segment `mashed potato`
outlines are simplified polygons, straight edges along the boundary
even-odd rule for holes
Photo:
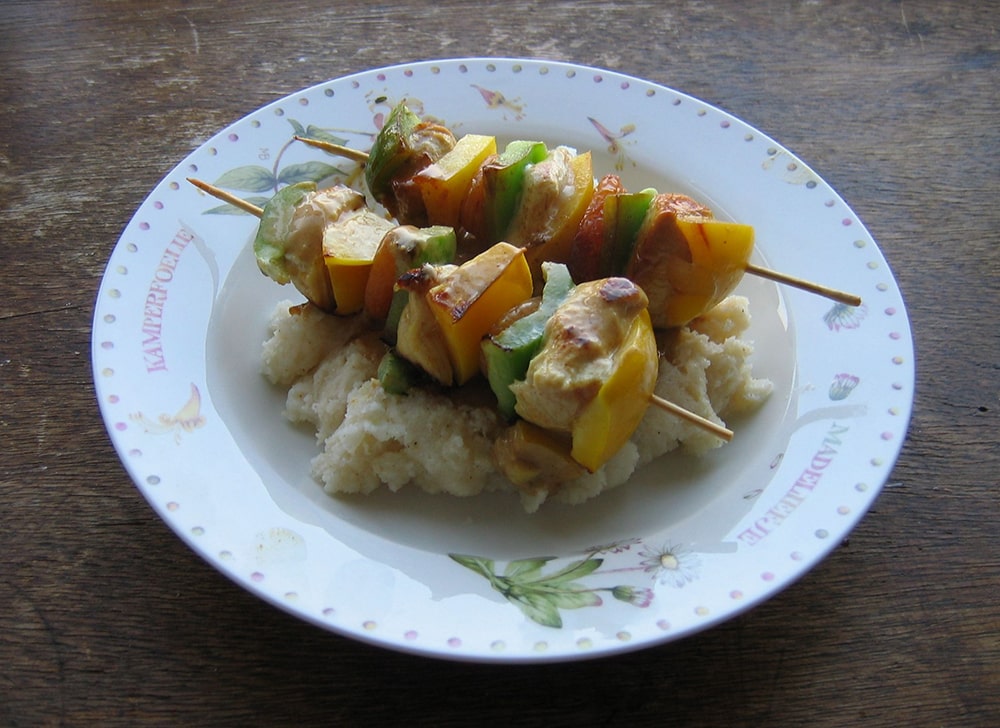
[[[288,390],[285,414],[291,421],[311,425],[323,450],[312,460],[312,473],[329,494],[369,493],[383,485],[394,491],[408,485],[433,493],[469,496],[492,490],[519,492],[525,510],[532,513],[546,500],[578,504],[626,481],[637,468],[679,447],[697,455],[724,444],[716,436],[652,406],[630,441],[601,469],[566,483],[551,492],[522,493],[498,472],[492,458],[492,445],[505,426],[486,393],[470,386],[458,393],[431,388],[414,390],[405,396],[386,394],[377,381],[377,368],[386,348],[368,329],[362,317],[340,318],[328,315],[311,306],[290,307],[287,302],[279,305],[271,319],[271,334],[263,346],[262,371],[270,382]],[[749,363],[753,345],[742,337],[751,322],[745,297],[732,296],[690,326],[663,336],[656,394],[719,424],[723,417],[752,410],[765,400],[773,387],[769,381],[754,377]]]

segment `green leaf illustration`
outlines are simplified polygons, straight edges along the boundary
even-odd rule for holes
[[[293,128],[294,135],[301,136],[308,136],[305,129],[300,122],[289,118],[287,120]]]
[[[339,145],[345,145],[348,139],[337,136],[319,127],[310,124],[305,130],[305,133],[298,135]]]
[[[554,557],[541,557],[537,558],[516,560],[509,562],[504,572],[504,576],[509,579],[522,581],[526,580],[530,580],[541,576],[541,570],[545,564],[554,559]]]
[[[251,192],[264,192],[274,188],[277,181],[271,171],[263,166],[255,165],[249,165],[234,168],[226,172],[215,181],[215,185],[225,188]]]
[[[573,562],[557,572],[544,576],[543,579],[546,584],[555,586],[560,585],[564,586],[569,582],[576,579],[582,578],[596,571],[603,564],[603,559],[597,558],[589,558],[589,559]]]
[[[556,605],[543,596],[535,594],[526,594],[509,600],[520,609],[525,616],[541,625],[554,628],[560,628],[564,625],[561,616]]]
[[[513,560],[508,563],[502,575],[497,574],[494,560],[476,556],[449,554],[453,560],[486,578],[491,587],[520,609],[528,618],[542,625],[557,628],[563,626],[559,609],[576,609],[587,607],[599,606],[604,602],[598,592],[609,588],[591,588],[578,581],[596,571],[603,564],[603,559],[590,557],[572,562],[548,575],[542,569],[556,557],[541,557]]]
[[[316,161],[289,165],[281,170],[278,176],[278,183],[291,184],[306,181],[318,183],[322,180],[337,174],[344,174],[340,169],[332,165]]]
[[[450,558],[469,569],[476,572],[490,580],[494,575],[494,561],[483,557],[462,555],[458,554],[449,554]]]
[[[538,596],[545,599],[556,608],[565,609],[575,609],[594,606],[600,606],[603,602],[602,598],[595,592],[587,589],[581,585],[572,585],[576,588],[571,588],[539,593]]]

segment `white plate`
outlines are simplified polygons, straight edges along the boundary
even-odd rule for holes
[[[901,448],[912,407],[914,367],[912,340],[901,294],[875,242],[843,200],[806,164],[758,130],[704,102],[656,84],[604,70],[537,60],[459,59],[416,63],[368,71],[303,90],[260,109],[214,136],[174,168],[142,203],[111,256],[97,299],[92,339],[96,390],[111,439],[133,480],[154,509],[192,549],[248,591],[324,629],[393,649],[456,660],[527,662],[591,658],[670,641],[716,624],[761,602],[807,572],[844,538],[878,495]],[[618,170],[627,186],[692,193],[724,216],[756,226],[759,263],[862,295],[858,310],[747,276],[740,288],[751,300],[756,373],[774,380],[776,392],[760,412],[735,423],[735,441],[700,461],[669,455],[637,474],[630,483],[578,507],[545,505],[537,515],[524,515],[516,496],[495,494],[467,500],[412,492],[331,498],[309,477],[309,460],[318,450],[312,434],[290,427],[282,418],[283,396],[258,375],[258,357],[273,304],[295,294],[258,274],[248,246],[257,221],[224,208],[186,182],[187,175],[218,183],[247,198],[266,198],[281,183],[329,174],[341,162],[291,140],[294,133],[324,131],[366,150],[385,113],[402,98],[457,130],[540,140],[594,150],[597,174]]]

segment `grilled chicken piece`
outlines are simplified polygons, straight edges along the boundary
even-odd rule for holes
[[[614,369],[616,352],[626,339],[637,316],[646,309],[647,299],[642,290],[625,278],[610,278],[578,284],[571,292],[546,325],[542,350],[531,360],[525,381],[511,385],[517,399],[516,410],[521,417],[547,430],[570,432],[578,416],[595,397]]]
[[[304,199],[291,210],[291,217],[287,224],[287,235],[284,239],[284,269],[289,279],[306,298],[325,311],[333,312],[337,306],[322,250],[324,227],[344,214],[364,207],[365,199],[362,194],[346,186],[339,185],[331,188],[307,194]]]
[[[565,147],[556,147],[544,160],[525,168],[522,197],[515,216],[505,235],[505,239],[513,244],[528,246],[542,244],[561,208],[561,203],[573,194],[575,174],[572,163],[576,153]]]
[[[519,420],[504,431],[494,444],[493,454],[500,471],[521,490],[527,493],[538,493],[542,491],[555,491],[561,484],[582,476],[585,472],[585,468],[571,458],[569,437],[544,430],[524,420]]]
[[[456,139],[452,132],[443,126],[429,122],[422,122],[416,126],[410,137],[410,157],[394,175],[391,183],[392,195],[384,200],[380,200],[394,217],[409,224],[424,226],[429,225],[421,188],[413,181],[416,174],[423,169],[434,163],[455,147]]]
[[[687,322],[674,320],[666,314],[674,300],[683,294],[684,278],[700,275],[700,279],[712,279],[711,273],[694,269],[692,265],[692,256],[686,236],[678,229],[677,218],[696,220],[711,220],[714,216],[709,208],[684,195],[674,194],[658,194],[654,199],[637,236],[635,247],[624,274],[643,288],[650,300],[649,306],[654,325],[658,328],[666,328],[676,326]]]

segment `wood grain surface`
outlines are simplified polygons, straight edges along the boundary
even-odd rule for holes
[[[169,0],[0,2],[0,434],[0,725],[463,725],[1000,726],[1000,559],[998,555],[998,291],[1000,287],[1000,5],[995,2],[902,1],[692,2],[566,0],[552,3],[466,1],[351,3]],[[89,358],[91,318],[100,275],[117,238],[146,193],[183,157],[224,126],[266,103],[314,83],[374,66],[421,59],[483,55],[541,57],[610,68],[675,87],[723,108],[773,136],[804,159],[848,201],[877,239],[903,290],[916,338],[918,385],[909,436],[885,490],[848,541],[806,577],[760,607],[696,637],[623,656],[573,664],[504,667],[463,665],[387,652],[324,632],[259,601],[200,560],[161,522],[132,485],[109,442],[96,405]]]

